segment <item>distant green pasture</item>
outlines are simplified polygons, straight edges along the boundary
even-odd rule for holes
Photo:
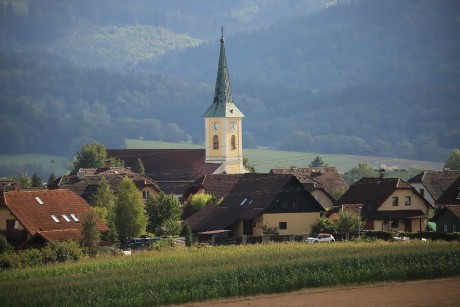
[[[62,156],[41,154],[20,154],[18,155],[0,155],[0,178],[9,176],[13,174],[17,174],[26,171],[31,175],[36,172],[41,176],[43,180],[47,180],[51,172],[55,172],[56,178],[66,173],[68,163],[68,159]]]
[[[248,158],[250,164],[255,166],[257,172],[268,172],[271,168],[296,166],[297,167],[308,167],[309,165],[316,156],[320,156],[324,162],[330,166],[334,166],[341,172],[345,172],[357,165],[361,160],[349,157],[350,156],[345,157],[338,155],[298,152],[282,151],[266,149],[244,149],[244,157]],[[183,149],[204,148],[204,146],[182,143],[173,143],[153,141],[127,139],[125,142],[128,149],[161,149],[174,148]]]

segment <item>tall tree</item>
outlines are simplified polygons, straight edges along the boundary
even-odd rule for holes
[[[458,149],[453,149],[451,152],[450,156],[448,158],[445,163],[445,167],[450,169],[453,170],[459,170],[460,168],[460,150]]]
[[[148,224],[147,229],[149,232],[153,232],[158,235],[178,235],[181,229],[180,224],[182,212],[182,207],[178,200],[171,194],[170,196],[162,192],[160,194],[154,197],[149,197],[146,203],[146,210],[148,217]]]
[[[364,224],[364,222],[359,215],[353,212],[349,211],[342,211],[339,215],[339,219],[333,222],[335,222],[337,226],[337,233],[344,235],[347,240],[349,239],[350,234],[357,233],[363,228]]]
[[[31,180],[32,187],[42,187],[43,183],[43,181],[41,177],[36,173],[38,172],[34,172],[34,173]]]
[[[378,173],[366,163],[362,162],[363,163],[358,163],[358,165],[350,170],[344,173],[343,177],[345,181],[346,181],[348,185],[351,185],[362,178],[367,177],[377,177]]]
[[[121,243],[125,243],[129,239],[139,236],[144,233],[146,229],[147,221],[144,210],[144,204],[141,192],[136,187],[133,181],[125,176],[120,183],[118,188],[119,192],[114,208],[115,210],[114,223]]]
[[[94,257],[97,253],[97,249],[99,244],[100,238],[100,233],[98,229],[97,230],[98,214],[94,210],[90,210],[85,213],[82,219],[82,245],[86,248],[89,255]]]
[[[309,167],[318,167],[327,166],[327,164],[325,164],[320,156],[316,156],[313,161],[309,164]]]
[[[115,196],[112,191],[111,192],[110,186],[106,178],[107,177],[102,177],[99,183],[96,193],[92,195],[91,200],[91,204],[95,207],[100,207],[109,208],[113,206],[115,200]]]
[[[72,171],[77,171],[81,168],[99,168],[103,167],[108,160],[112,166],[124,166],[124,162],[119,159],[113,158],[107,158],[107,154],[105,146],[102,144],[95,142],[91,144],[84,144],[81,149],[74,158],[72,169]]]
[[[145,173],[145,169],[142,161],[139,157],[136,161],[136,163],[133,170],[138,173],[142,174],[143,176]]]
[[[56,177],[54,171],[52,171],[49,176],[48,181],[47,180],[48,185],[52,184],[56,179]]]
[[[17,182],[20,186],[22,188],[28,188],[32,187],[32,180],[30,176],[29,176],[27,172],[23,172],[18,175],[12,175],[6,178],[9,180]]]

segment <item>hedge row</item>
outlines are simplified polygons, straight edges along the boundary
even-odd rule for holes
[[[428,232],[402,232],[397,235],[407,237],[411,239],[423,239],[434,240],[455,241],[460,241],[460,232],[450,233]],[[388,241],[393,239],[394,233],[385,231],[369,231],[365,233],[365,237],[370,238],[380,239]]]
[[[77,242],[71,241],[65,241],[67,242],[50,243],[41,249],[37,249],[33,248],[12,253],[11,252],[7,252],[0,254],[0,268],[14,268],[27,267],[58,262],[72,261],[76,261],[80,259],[84,256],[83,250]]]

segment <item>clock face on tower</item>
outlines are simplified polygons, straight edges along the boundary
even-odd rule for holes
[[[212,130],[213,132],[217,132],[219,128],[219,124],[217,122],[213,122],[212,125]]]
[[[230,128],[232,132],[236,131],[236,124],[237,123],[233,122],[230,124]]]

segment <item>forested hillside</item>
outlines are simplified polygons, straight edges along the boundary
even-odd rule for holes
[[[73,156],[83,143],[96,140],[110,147],[123,147],[123,138],[191,142],[201,145],[204,135],[201,114],[211,102],[218,61],[220,26],[225,26],[226,49],[234,100],[244,115],[244,147],[260,146],[298,151],[389,156],[435,161],[444,161],[450,148],[458,147],[460,139],[460,60],[460,2],[453,0],[270,1],[121,1],[25,0],[14,2],[2,0],[0,4],[0,135],[0,153],[46,153]]]

